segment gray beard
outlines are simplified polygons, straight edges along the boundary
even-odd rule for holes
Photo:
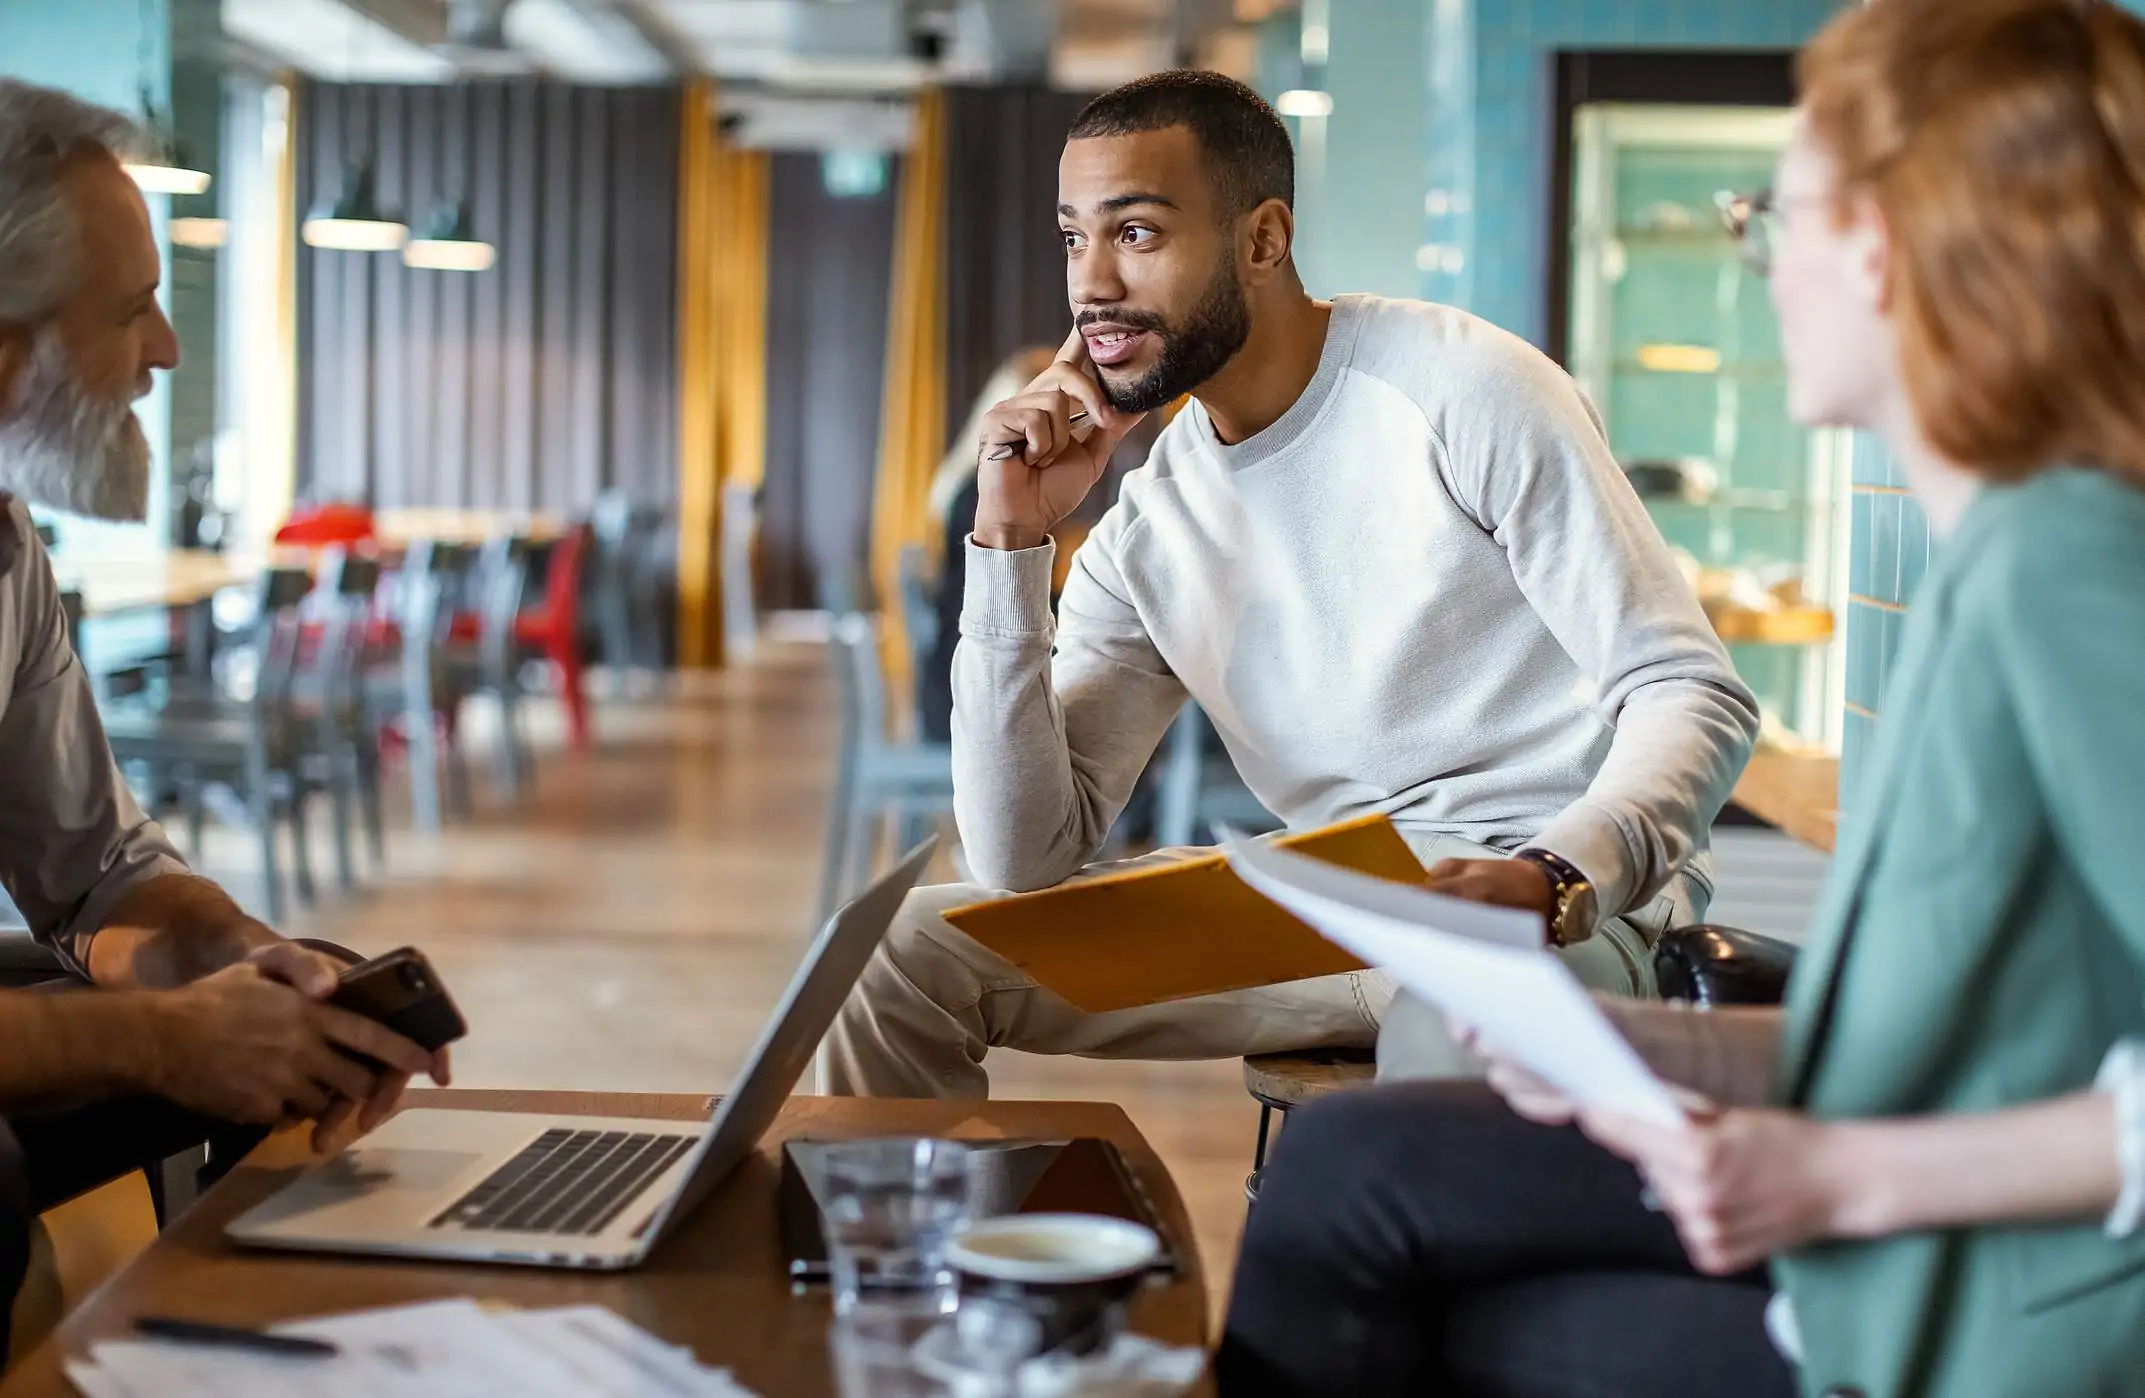
[[[34,353],[12,402],[0,416],[0,491],[12,491],[35,505],[102,520],[132,522],[146,518],[151,467],[148,443],[130,402],[111,403],[91,397],[78,383],[56,326],[39,332]]]

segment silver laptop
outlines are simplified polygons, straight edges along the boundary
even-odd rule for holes
[[[935,850],[934,837],[834,916],[821,930],[747,1062],[741,1079],[703,1127],[671,1120],[503,1113],[427,1108],[408,1109],[341,1154],[314,1166],[228,1226],[227,1237],[244,1244],[272,1248],[498,1262],[558,1268],[613,1270],[635,1266],[754,1149],[778,1113]]]

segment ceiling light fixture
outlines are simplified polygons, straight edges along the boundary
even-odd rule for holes
[[[490,270],[497,254],[493,245],[472,236],[465,206],[457,201],[440,205],[420,231],[403,249],[403,260],[408,267],[428,270],[474,272]]]
[[[1331,94],[1324,91],[1309,89],[1292,89],[1279,94],[1273,103],[1275,111],[1284,116],[1297,117],[1329,117],[1333,110],[1333,100]]]
[[[169,236],[176,246],[207,250],[220,249],[228,242],[228,224],[225,219],[210,217],[173,217],[169,224]]]
[[[198,195],[206,192],[212,184],[212,175],[194,166],[177,135],[173,125],[155,104],[146,76],[146,60],[140,93],[142,116],[142,148],[130,159],[123,162],[123,167],[145,193],[176,195]]]
[[[375,197],[373,171],[368,163],[360,163],[349,168],[340,195],[318,202],[300,230],[304,243],[319,249],[351,251],[394,251],[402,249],[410,239],[408,225],[380,210]]]

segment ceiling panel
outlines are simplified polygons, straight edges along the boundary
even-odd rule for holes
[[[223,0],[222,13],[225,30],[236,38],[279,57],[308,74],[330,81],[413,83],[450,81],[455,73],[452,63],[334,0]]]

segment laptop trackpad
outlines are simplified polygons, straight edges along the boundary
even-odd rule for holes
[[[463,1175],[487,1157],[479,1152],[386,1146],[370,1148],[361,1145],[310,1171],[250,1212],[247,1221],[250,1225],[271,1227],[313,1214],[354,1210],[376,1223],[398,1219],[415,1223],[445,1202],[443,1195]]]

